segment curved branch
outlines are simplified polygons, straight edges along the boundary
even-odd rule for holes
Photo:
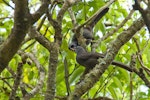
[[[140,68],[139,71],[137,69],[133,69],[133,70],[144,82],[146,86],[150,88],[150,82],[146,77],[144,73],[142,68]]]
[[[81,0],[65,0],[65,1],[61,9],[58,14],[57,19],[57,20],[60,24],[58,25],[61,25],[62,20],[65,12],[66,12],[69,7],[80,1]]]
[[[37,41],[48,50],[50,51],[52,46],[49,40],[39,33],[36,29],[32,27],[30,30],[29,35],[31,38],[35,38],[36,40]]]
[[[42,4],[38,10],[33,14],[32,15],[32,19],[31,17],[32,21],[31,19],[32,22],[30,23],[34,24],[43,14],[47,12],[49,3],[49,0],[41,0],[42,2]]]
[[[21,51],[18,52],[21,53],[23,56],[28,57],[34,62],[39,72],[39,79],[37,85],[28,93],[24,96],[25,99],[29,98],[28,99],[32,97],[37,93],[39,92],[39,91],[42,87],[44,83],[45,74],[45,70],[44,69],[34,55],[30,53],[25,53]]]

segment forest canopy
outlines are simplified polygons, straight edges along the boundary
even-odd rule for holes
[[[150,0],[0,0],[0,98],[3,100],[49,100],[150,100],[150,57],[149,59],[150,51],[149,37],[150,29]]]

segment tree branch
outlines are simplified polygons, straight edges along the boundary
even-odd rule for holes
[[[133,69],[133,70],[144,82],[146,86],[150,88],[150,82],[146,77],[144,73],[142,68],[140,68],[139,71],[137,69]]]
[[[140,2],[139,4],[138,0],[133,0],[135,1],[135,5],[133,5],[133,7],[135,10],[139,10],[139,11],[141,14],[147,27],[150,33],[150,22],[149,24],[150,20],[150,16],[149,18],[150,14],[150,10],[149,12],[150,8],[148,7],[145,11],[144,9],[140,7]]]
[[[9,97],[9,100],[15,100],[16,92],[20,83],[21,79],[22,72],[23,64],[24,63],[19,63],[17,69],[17,73],[15,79],[14,84],[12,88],[12,90]]]
[[[44,83],[45,74],[45,70],[44,69],[39,62],[35,56],[31,53],[25,53],[21,51],[19,51],[20,54],[27,58],[30,58],[35,64],[38,70],[39,74],[39,79],[37,85],[28,93],[24,96],[24,98],[25,100],[29,99],[35,95],[35,94],[39,92],[39,91],[42,87]]]
[[[88,24],[94,26],[92,24],[94,23],[92,23],[94,19],[95,21],[95,16],[96,18],[98,14],[99,14],[104,10],[110,6],[115,0],[111,0],[106,4],[104,4],[106,5],[102,7],[92,16],[81,25],[76,28],[78,30],[80,30],[83,26]]]
[[[50,3],[49,0],[41,0],[42,2],[42,4],[37,11],[33,14],[32,15],[32,19],[31,17],[32,21],[31,19],[32,22],[30,23],[34,24],[43,14],[47,12],[49,3]]]
[[[56,80],[56,73],[58,61],[59,47],[57,43],[52,43],[52,47],[50,51],[50,56],[49,61],[48,72],[47,87],[46,93],[45,96],[45,100],[54,100],[55,94],[55,90],[56,86],[55,88]]]
[[[6,65],[7,66],[9,61],[10,61],[21,45],[22,41],[23,41],[26,34],[30,25],[30,21],[29,16],[30,16],[28,6],[28,1],[26,0],[16,0],[15,2],[15,6],[14,21],[14,26],[9,37],[5,40],[1,46],[0,51],[0,73],[2,72],[5,67],[6,69]]]
[[[113,30],[109,32],[101,38],[96,41],[99,41],[94,44],[94,48],[97,48],[101,42],[102,41],[106,39],[110,36],[114,34],[116,32],[122,27],[123,27],[123,26],[131,17],[134,12],[134,10],[131,10],[129,14],[117,27]]]
[[[56,20],[53,20],[50,14],[48,12],[48,18],[49,20],[52,24],[55,29],[55,34],[54,39],[55,37],[55,43],[52,43],[52,47],[50,51],[50,55],[49,64],[48,73],[47,88],[45,96],[45,100],[51,100],[49,99],[53,100],[55,96],[55,83],[56,79],[55,78],[57,66],[58,60],[59,48],[61,44],[62,40],[62,33],[61,35],[62,29],[62,20],[64,15],[68,8],[74,4],[78,1],[80,0],[65,0],[65,1],[61,9],[58,13]]]
[[[36,29],[32,27],[30,30],[29,35],[31,38],[35,38],[36,40],[37,41],[48,50],[50,51],[52,46],[49,40],[39,33]]]
[[[65,78],[65,82],[67,91],[67,95],[69,96],[71,91],[69,81],[69,74],[68,65],[66,57],[65,56],[64,63],[64,67],[65,71],[64,69]]]

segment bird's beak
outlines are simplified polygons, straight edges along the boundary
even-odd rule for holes
[[[68,48],[72,51],[75,51],[75,47],[73,48]]]
[[[72,51],[75,51],[76,47],[77,46],[72,45],[70,47],[69,45],[69,49]]]

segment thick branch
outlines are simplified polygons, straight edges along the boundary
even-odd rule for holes
[[[149,12],[150,9],[148,8],[145,10],[142,9],[144,8],[141,8],[139,3],[138,0],[133,0],[135,1],[135,5],[132,7],[136,10],[140,10],[139,11],[141,14],[147,27],[150,33],[150,22],[149,24],[150,20],[150,10]]]
[[[42,2],[42,4],[38,10],[33,14],[32,15],[32,22],[30,23],[34,24],[45,12],[46,14],[47,9],[48,11],[49,0],[41,0]]]
[[[58,14],[57,19],[57,20],[60,24],[61,25],[62,20],[65,12],[66,12],[69,7],[80,1],[81,0],[65,0],[65,1],[61,9]]]
[[[31,20],[30,19],[29,17],[31,17],[29,12],[28,5],[28,1],[26,0],[15,0],[15,7],[14,22],[14,26],[10,35],[1,46],[0,51],[0,74],[3,70],[6,66],[7,66],[9,62],[17,51],[21,45],[22,41],[23,41],[26,34],[31,24],[35,23],[46,11],[47,7],[48,9],[48,4],[49,0],[43,0],[41,7],[33,14]]]
[[[31,28],[29,34],[31,38],[35,38],[36,40],[37,41],[48,50],[50,51],[51,50],[51,46],[52,46],[49,40],[39,33],[35,28]]]
[[[80,1],[81,0],[65,0],[65,1],[61,9],[58,13],[57,20],[58,23],[56,27],[54,28],[57,29],[55,33],[55,38],[56,42],[58,42],[60,46],[62,39],[61,31],[62,29],[62,23],[63,17],[65,13],[68,9],[70,7],[76,3]]]
[[[22,41],[23,41],[26,34],[30,25],[29,14],[28,5],[28,1],[26,0],[16,0],[15,5],[14,23],[14,26],[9,37],[7,38],[1,46],[0,51],[0,73],[2,72],[4,68],[8,65],[8,63],[17,51],[18,50],[20,46]]]
[[[56,86],[55,88],[56,80],[56,73],[58,61],[58,55],[59,47],[57,43],[53,43],[53,45],[50,52],[49,65],[48,72],[47,87],[46,93],[45,96],[45,100],[54,100],[55,94],[55,90]]]

